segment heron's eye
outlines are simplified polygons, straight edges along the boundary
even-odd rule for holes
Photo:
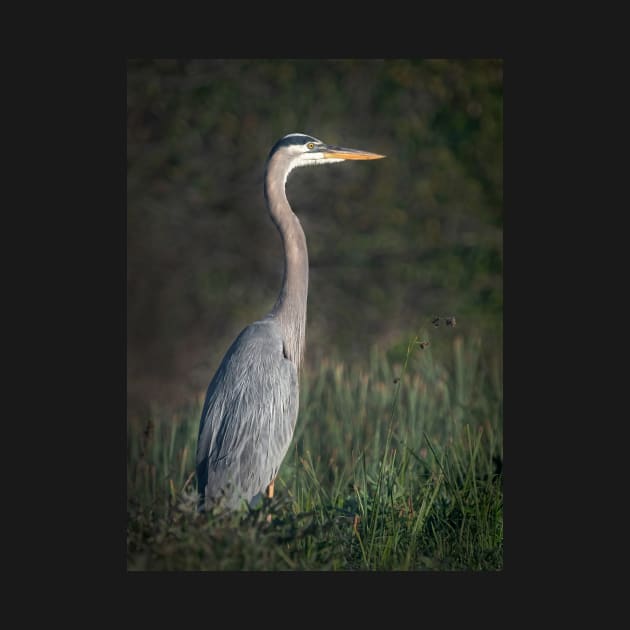
[[[313,149],[315,145],[314,144],[313,142],[309,142],[308,144],[307,142],[307,147],[309,150]]]

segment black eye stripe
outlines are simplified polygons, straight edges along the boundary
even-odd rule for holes
[[[272,148],[269,155],[271,156],[274,152],[283,147],[287,147],[293,145],[299,145],[304,146],[311,142],[316,146],[322,143],[321,141],[311,136],[304,134],[296,134],[285,137],[277,141],[277,142]]]
[[[295,144],[304,144],[308,142],[312,142],[314,140],[308,136],[302,135],[296,135],[298,136],[293,136],[280,140],[279,143],[285,146]]]

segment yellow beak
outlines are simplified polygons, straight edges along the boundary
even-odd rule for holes
[[[323,152],[325,158],[332,158],[348,160],[371,160],[384,158],[386,156],[379,154],[347,148],[340,147],[329,145],[326,146],[319,150]]]

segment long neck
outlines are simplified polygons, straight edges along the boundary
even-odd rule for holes
[[[308,286],[308,255],[305,235],[298,218],[293,212],[286,197],[285,186],[287,169],[285,163],[276,155],[268,162],[265,177],[265,196],[270,214],[281,235],[284,252],[284,272],[281,290],[274,306],[268,316],[277,320],[282,332],[285,354],[299,369],[302,363],[305,341],[306,314]]]

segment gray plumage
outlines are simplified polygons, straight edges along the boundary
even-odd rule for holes
[[[325,164],[351,159],[379,159],[382,155],[327,145],[315,138],[302,134],[290,134],[276,142],[269,155],[265,171],[265,197],[270,214],[281,235],[285,261],[282,288],[273,308],[267,316],[245,328],[231,345],[209,385],[200,421],[196,459],[196,471],[202,508],[220,499],[227,508],[235,509],[244,501],[253,506],[274,481],[291,442],[298,414],[299,400],[299,384],[298,375],[304,352],[308,279],[308,255],[304,232],[286,197],[285,186],[288,175],[296,166]]]

